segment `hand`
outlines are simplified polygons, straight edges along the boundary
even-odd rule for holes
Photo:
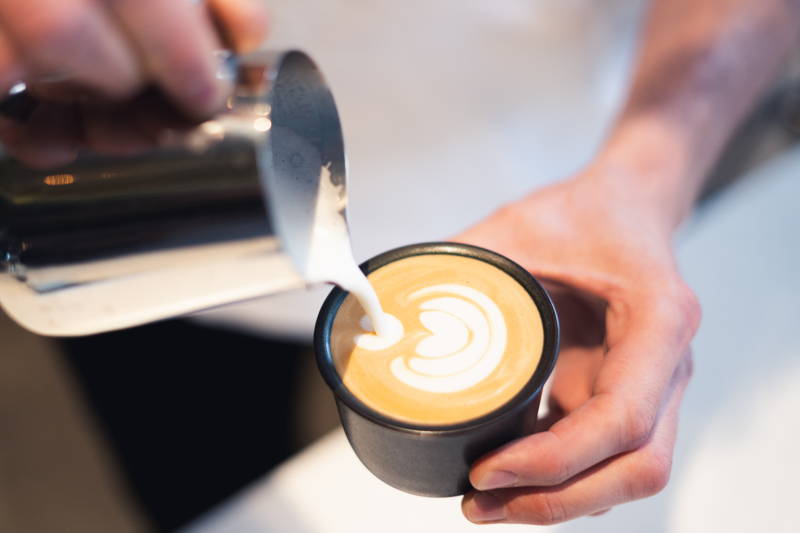
[[[262,42],[266,33],[266,16],[257,0],[209,0],[209,7],[189,0],[0,0],[0,95],[5,95],[16,82],[24,81],[33,93],[44,102],[25,125],[0,117],[0,139],[12,153],[24,162],[37,166],[49,166],[69,162],[80,145],[106,152],[131,151],[151,142],[147,116],[127,128],[119,128],[122,118],[108,110],[77,105],[89,95],[99,95],[111,101],[130,99],[147,86],[154,85],[160,88],[184,114],[193,119],[205,119],[223,104],[229,90],[227,83],[217,79],[218,60],[213,53],[222,47],[207,10],[213,11],[231,45],[239,52],[251,51]]]
[[[112,98],[128,98],[149,82],[157,84],[189,113],[208,114],[222,103],[225,89],[215,80],[216,64],[212,53],[221,47],[203,3],[188,0],[11,0],[0,0],[0,93],[4,93],[19,80],[31,82],[64,78]],[[241,51],[254,48],[264,39],[267,18],[255,0],[210,0],[210,6],[234,41],[233,45]]]
[[[544,430],[504,446],[475,462],[469,479],[477,490],[466,495],[461,505],[470,521],[550,524],[604,511],[617,504],[655,494],[665,486],[669,476],[680,401],[692,371],[689,344],[700,322],[699,304],[677,272],[671,245],[671,224],[656,209],[643,203],[624,187],[614,186],[613,170],[592,167],[578,177],[540,191],[503,208],[453,240],[490,248],[515,260],[541,280],[547,280],[560,316],[563,341],[550,392],[550,417],[540,422]]]

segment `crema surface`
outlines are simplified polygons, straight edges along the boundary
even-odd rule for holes
[[[373,409],[396,420],[425,425],[455,424],[479,417],[505,404],[522,389],[536,369],[543,348],[543,327],[539,313],[530,296],[518,282],[501,270],[481,260],[453,255],[438,254],[408,257],[389,264],[371,273],[368,277],[392,323],[391,329],[380,337],[372,333],[369,322],[354,296],[348,295],[335,317],[331,335],[331,348],[336,369],[348,390]]]

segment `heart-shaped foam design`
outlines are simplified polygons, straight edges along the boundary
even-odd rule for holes
[[[415,347],[415,356],[404,355],[391,360],[390,369],[396,378],[407,385],[422,390],[439,393],[451,393],[471,387],[488,377],[499,364],[504,354],[507,340],[507,331],[505,321],[499,308],[487,295],[473,288],[456,284],[441,284],[418,290],[409,296],[412,301],[423,300],[420,306],[420,322],[429,332]],[[364,317],[361,324],[366,332],[355,337],[357,345],[368,350],[379,350],[386,349],[402,339],[405,328],[394,315],[387,314],[390,334],[381,336],[369,332],[369,324]]]
[[[453,353],[463,348],[469,340],[470,332],[468,328],[459,317],[446,311],[435,310],[422,312],[419,317],[421,322],[431,334],[420,341],[416,347],[416,353],[425,357],[442,357]]]

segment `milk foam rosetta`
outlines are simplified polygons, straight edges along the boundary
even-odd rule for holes
[[[331,339],[335,366],[348,389],[369,406],[393,418],[409,422],[437,425],[462,422],[494,410],[512,398],[526,383],[536,368],[542,349],[543,330],[538,311],[524,288],[506,273],[481,260],[452,255],[437,254],[404,258],[377,270],[368,277],[379,296],[387,316],[385,331],[379,336],[373,333],[368,319],[352,297],[348,296],[335,317]]]
[[[400,355],[392,359],[390,368],[395,378],[409,386],[423,391],[449,393],[464,390],[487,378],[500,362],[506,347],[507,333],[503,316],[496,304],[482,292],[463,285],[443,284],[417,290],[408,297],[411,304],[421,300],[419,320],[431,334],[421,339],[413,350],[419,357],[411,357],[407,360]],[[389,335],[382,337],[368,333],[358,334],[355,339],[357,346],[370,351],[385,350],[403,338],[403,325],[392,316],[393,327]],[[366,331],[371,329],[367,320],[362,319],[361,325]],[[438,294],[457,296],[434,296]]]

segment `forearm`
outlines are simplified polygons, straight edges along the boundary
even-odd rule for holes
[[[690,211],[705,178],[736,126],[767,87],[788,51],[797,41],[800,25],[800,0],[653,0],[646,23],[628,100],[597,159],[597,164],[610,171],[604,173],[611,187],[624,188],[629,199],[651,206],[669,229],[676,227]]]

